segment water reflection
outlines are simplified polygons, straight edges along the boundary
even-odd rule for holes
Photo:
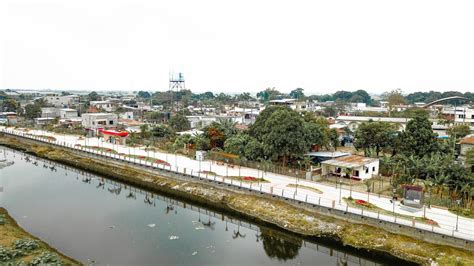
[[[282,235],[277,233],[273,230],[269,230],[261,227],[260,233],[257,237],[257,242],[259,237],[263,243],[263,247],[267,255],[271,258],[275,258],[282,261],[286,261],[297,257],[300,249],[304,243],[301,239],[295,238],[291,239],[287,237],[282,237]]]
[[[24,224],[36,233],[44,234],[44,239],[58,242],[70,253],[67,254],[84,261],[92,258],[103,263],[134,265],[157,264],[158,259],[162,264],[247,264],[258,261],[260,265],[291,264],[306,262],[307,264],[347,265],[349,261],[353,265],[378,265],[373,261],[380,261],[369,254],[357,254],[356,251],[341,246],[336,249],[314,240],[307,240],[259,225],[256,225],[222,213],[207,209],[194,204],[180,201],[47,160],[2,147],[0,147],[3,157],[10,160],[19,160],[19,169],[14,170],[20,173],[20,170],[32,172],[35,167],[50,174],[31,177],[29,175],[20,175],[7,181],[13,183],[23,179],[32,178],[27,182],[41,182],[34,186],[45,186],[39,189],[53,191],[67,205],[67,208],[80,215],[64,222],[90,229],[100,250],[99,253],[88,244],[91,236],[81,241],[81,234],[63,235],[42,231],[48,226],[56,229],[48,220],[43,224],[36,220],[28,224],[26,220]],[[58,201],[43,199],[41,192],[31,197],[36,197],[38,201],[45,200],[50,209],[47,210],[50,215],[55,213],[55,208],[65,209]],[[9,195],[12,198],[8,201],[12,209],[11,210],[15,214],[16,208],[31,212],[33,208],[17,203],[16,195]],[[145,225],[149,229],[157,227],[157,231],[145,231],[143,228],[137,228],[137,222]],[[91,215],[98,217],[92,225],[86,218]],[[55,184],[69,192],[60,193],[54,189]],[[201,249],[209,251],[207,256],[200,256],[204,251],[197,252],[200,246],[205,246]],[[77,191],[77,188],[68,183],[74,183],[88,190]],[[92,206],[82,202],[91,197]],[[181,253],[189,249],[188,256]],[[60,175],[68,178],[58,179]],[[128,253],[134,254],[133,256],[125,256]],[[224,260],[230,263],[218,263]],[[195,256],[193,261],[189,256]],[[111,228],[106,230],[100,228]]]

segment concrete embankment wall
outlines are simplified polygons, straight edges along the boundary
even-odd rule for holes
[[[111,167],[116,166],[138,169],[152,174],[183,181],[200,183],[217,188],[239,193],[245,193],[261,197],[275,199],[286,202],[296,207],[319,213],[349,222],[369,225],[383,229],[392,233],[404,235],[435,244],[447,245],[472,251],[474,251],[474,242],[417,228],[412,227],[370,217],[363,216],[355,213],[346,212],[339,210],[288,198],[270,194],[253,189],[243,188],[239,186],[208,179],[202,179],[188,174],[178,173],[172,170],[142,165],[119,159],[115,159],[87,151],[74,149],[69,148],[45,141],[26,138],[19,136],[7,134],[9,136],[24,141],[29,141],[67,151],[82,157],[88,157],[101,163],[110,165]],[[163,191],[163,189],[160,185],[133,177],[117,176],[108,176],[110,177],[145,188],[152,190]],[[168,190],[166,192],[183,198],[187,198],[193,200],[195,196],[179,191]],[[201,203],[206,204],[202,199],[195,199]]]

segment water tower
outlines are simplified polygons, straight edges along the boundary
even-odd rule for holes
[[[171,102],[171,109],[173,109],[173,105],[176,104],[176,111],[178,111],[178,103],[177,98],[175,103],[173,100],[173,92],[176,92],[176,94],[180,91],[184,89],[185,89],[185,81],[183,73],[180,72],[176,74],[174,73],[170,73],[169,78],[169,87]]]

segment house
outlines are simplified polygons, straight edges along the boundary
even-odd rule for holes
[[[311,152],[304,155],[307,156],[311,159],[313,163],[320,163],[324,161],[350,155],[350,153],[337,151],[332,152],[330,151],[320,151],[316,152]]]
[[[59,112],[59,117],[62,119],[67,119],[78,118],[78,114],[77,110],[73,109],[60,109]]]
[[[18,120],[17,114],[14,112],[0,112],[0,124],[5,124],[10,126],[15,125],[17,124]]]
[[[41,118],[54,118],[59,117],[59,109],[55,107],[42,107],[41,110]]]
[[[346,177],[346,173],[348,168],[352,172],[351,177],[353,179],[360,180],[371,179],[374,175],[378,175],[379,171],[379,159],[366,157],[357,155],[350,155],[348,156],[344,156],[324,161],[321,162],[322,176],[339,176]]]
[[[474,149],[474,135],[470,135],[465,137],[460,141],[460,159],[464,162],[466,158],[466,154],[469,150]],[[470,164],[472,165],[465,165],[472,171],[470,172],[474,173],[474,164]]]
[[[108,100],[104,101],[90,101],[90,107],[94,107],[98,109],[103,110],[107,112],[111,112],[115,110],[116,106],[116,104]]]
[[[50,104],[56,107],[67,108],[78,104],[79,102],[79,96],[75,95],[67,95],[63,96],[57,95],[49,95],[44,97],[44,101],[45,100]]]
[[[82,124],[84,128],[91,130],[95,130],[101,128],[101,129],[106,128],[115,128],[118,124],[118,117],[116,114],[110,113],[86,113],[82,114]]]
[[[53,122],[56,118],[54,117],[42,117],[38,118],[34,118],[35,124],[38,125],[46,125]]]

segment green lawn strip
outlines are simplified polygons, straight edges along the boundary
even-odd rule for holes
[[[344,201],[351,207],[367,210],[375,212],[380,212],[378,213],[392,216],[393,212],[383,209],[371,203],[361,200],[365,203],[361,204],[355,202],[359,200],[360,199],[351,199],[344,197]],[[415,217],[415,221],[430,225],[437,226],[439,226],[437,222],[433,220],[427,218],[421,217],[416,217],[402,214],[396,213],[397,218],[403,218],[407,220],[413,220]]]
[[[158,164],[162,164],[167,166],[171,165],[169,163],[163,160],[151,157],[139,155],[131,155],[121,153],[120,155],[131,158],[135,158],[141,160]]]
[[[319,194],[323,194],[324,193],[320,190],[316,188],[304,185],[288,184],[287,187],[294,188],[300,188],[310,190]]]
[[[212,176],[218,176],[215,172],[209,171],[201,171],[200,173],[205,175]]]
[[[473,219],[474,217],[474,211],[468,208],[462,208],[452,207],[454,208],[449,208],[449,212],[456,214],[460,216]]]
[[[226,179],[230,179],[238,181],[253,183],[264,183],[269,182],[269,181],[262,178],[258,178],[249,176],[221,176]]]
[[[118,152],[113,149],[104,147],[94,146],[80,146],[88,149],[96,150],[100,152],[110,153],[114,154],[118,154],[116,153]]]

